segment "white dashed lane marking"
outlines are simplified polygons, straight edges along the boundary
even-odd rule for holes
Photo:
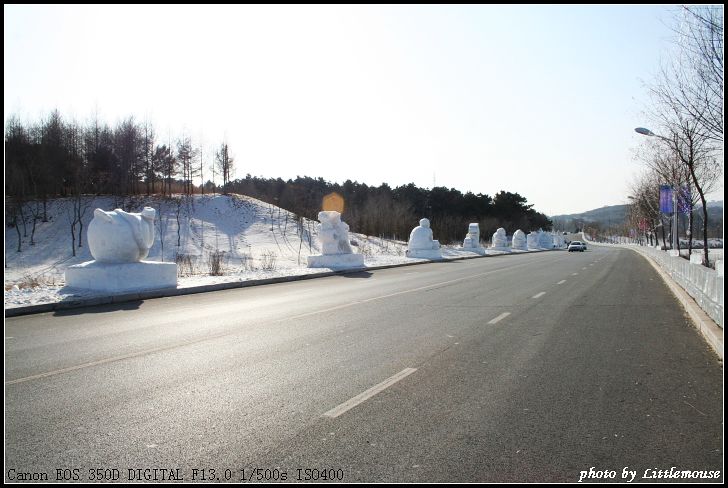
[[[501,314],[488,322],[488,324],[492,324],[491,325],[496,323],[510,315],[510,312],[505,312]]]
[[[336,418],[351,409],[355,407],[406,377],[418,370],[414,368],[407,368],[358,395],[323,414],[324,417]]]

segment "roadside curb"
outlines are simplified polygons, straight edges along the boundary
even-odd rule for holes
[[[272,284],[299,281],[339,275],[351,274],[384,269],[427,264],[483,258],[546,252],[551,250],[532,250],[524,253],[511,253],[499,255],[487,255],[461,256],[439,260],[420,261],[331,271],[300,275],[285,276],[269,278],[202,285],[184,288],[170,288],[120,294],[112,296],[84,298],[51,303],[5,308],[5,318],[32,314],[43,313],[102,305],[115,304],[150,299],[185,295]]]
[[[642,252],[637,248],[628,246],[614,245],[617,247],[634,251],[647,260],[658,273],[685,310],[695,326],[706,341],[716,353],[722,361],[724,358],[724,342],[723,329],[718,326],[686,291],[647,254]],[[593,245],[603,247],[612,247],[607,245],[589,242]]]

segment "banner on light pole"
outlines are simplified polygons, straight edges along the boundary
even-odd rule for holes
[[[660,185],[660,212],[664,213],[669,214],[673,213],[673,188],[669,185]]]
[[[691,198],[690,187],[687,185],[681,185],[680,189],[678,193],[678,211],[683,214],[689,214],[691,209]]]

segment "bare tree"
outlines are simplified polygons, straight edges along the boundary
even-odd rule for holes
[[[687,169],[669,145],[658,139],[659,140],[649,140],[649,142],[638,149],[636,153],[636,158],[644,163],[648,169],[648,173],[643,177],[649,181],[649,185],[656,191],[652,192],[647,192],[659,201],[659,185],[666,184],[677,190],[689,184],[690,179]],[[663,242],[664,238],[665,225],[669,226],[670,233],[677,233],[679,229],[673,229],[673,220],[669,219],[665,223],[661,214],[659,219],[662,223]],[[647,191],[643,187],[642,191]],[[678,211],[678,209],[673,209],[673,211]],[[679,238],[678,240],[678,250],[679,248]]]
[[[8,226],[16,230],[18,242],[17,247],[17,252],[22,252],[22,237],[20,233],[18,222],[18,205],[16,201],[12,201],[6,204],[6,221]],[[7,259],[6,261],[6,268],[7,266]]]
[[[682,167],[689,177],[689,182],[698,193],[702,207],[703,221],[702,229],[704,249],[708,250],[708,216],[706,195],[712,191],[720,181],[722,173],[722,165],[718,158],[718,149],[706,135],[700,130],[696,121],[677,117],[677,108],[672,105],[665,104],[661,106],[665,111],[661,130],[667,133],[669,137],[661,136],[662,140],[666,142]],[[706,250],[703,259],[703,265],[709,266],[708,254]]]
[[[152,159],[153,173],[160,173],[162,180],[162,195],[166,194],[171,197],[172,189],[172,178],[177,172],[177,161],[172,152],[171,148],[166,145],[156,146]]]
[[[228,144],[224,142],[220,145],[220,149],[216,153],[216,160],[217,166],[223,178],[223,193],[227,195],[229,183],[234,166],[234,159],[230,156]]]
[[[180,247],[181,243],[181,230],[180,215],[182,207],[182,197],[174,198],[175,209],[175,213],[177,228],[177,247]]]
[[[676,27],[678,54],[661,70],[660,81],[652,88],[683,114],[683,118],[694,120],[701,135],[717,142],[723,142],[724,67],[723,48],[723,7],[716,5],[693,6],[682,6],[676,14]]]
[[[76,229],[78,221],[77,216],[76,202],[75,198],[71,198],[70,201],[66,201],[66,218],[68,223],[70,227],[70,232],[72,240],[72,256],[75,257],[76,255]]]
[[[681,168],[678,172],[697,191],[702,205],[703,223],[704,265],[709,266],[707,247],[708,216],[706,196],[720,180],[722,173],[723,111],[723,20],[722,7],[711,7],[683,7],[679,20],[678,55],[665,65],[657,79],[650,87],[653,102],[651,112],[653,120],[659,125],[660,140],[665,143]]]
[[[193,164],[193,162],[197,154],[197,150],[193,148],[191,139],[188,135],[183,135],[177,144],[177,158],[181,166],[184,189],[184,193],[190,196],[193,192],[193,178],[197,175],[197,171]]]
[[[204,176],[203,155],[203,148],[202,139],[201,139],[199,151],[200,162],[200,166],[199,173],[201,181],[201,194],[204,195]]]
[[[143,133],[140,141],[141,145],[142,158],[143,162],[145,184],[147,197],[155,191],[154,187],[156,176],[154,162],[154,142],[155,136],[153,127],[149,121],[145,119],[142,129]]]
[[[631,200],[630,213],[633,219],[636,220],[637,228],[646,232],[649,228],[650,233],[650,244],[652,244],[651,235],[657,242],[657,228],[662,227],[663,246],[665,243],[664,222],[659,207],[659,196],[660,176],[653,170],[648,170],[637,178],[631,185],[631,193],[628,198]]]

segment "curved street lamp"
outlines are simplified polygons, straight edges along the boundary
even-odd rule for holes
[[[677,199],[677,189],[672,185],[673,192],[672,190],[673,204],[673,221],[672,244],[672,250],[675,255],[679,255],[678,246],[678,222]],[[638,127],[633,130],[639,134],[658,138],[672,144],[671,140],[663,136],[659,135],[644,127]]]

